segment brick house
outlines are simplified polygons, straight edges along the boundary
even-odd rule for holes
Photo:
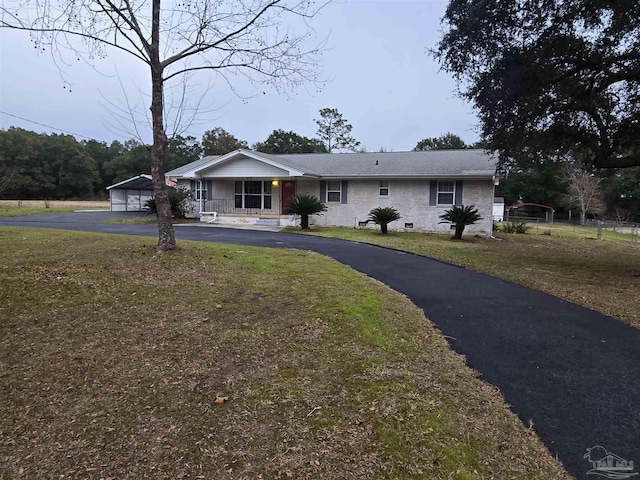
[[[209,156],[166,173],[167,179],[193,191],[192,215],[204,221],[223,223],[294,225],[298,220],[283,213],[285,203],[292,195],[307,194],[318,196],[328,209],[322,214],[311,217],[311,225],[353,227],[362,226],[372,208],[389,206],[400,210],[402,219],[389,225],[389,229],[415,231],[449,231],[449,224],[440,224],[439,215],[454,205],[475,205],[484,219],[467,229],[471,233],[491,234],[494,191],[496,182],[496,158],[482,150],[457,150],[336,154],[297,154],[273,155],[242,149],[220,156]]]

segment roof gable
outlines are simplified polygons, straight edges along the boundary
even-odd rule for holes
[[[276,175],[297,176],[303,176],[304,172],[282,163],[265,154],[242,149],[240,149],[221,156],[215,157],[205,157],[204,161],[194,162],[194,168],[183,171],[180,176],[184,178],[199,178],[208,174],[207,176],[233,176],[237,170],[240,173],[251,173],[249,169],[253,168],[255,170],[254,174],[240,175],[238,176],[263,176],[267,177]],[[230,164],[237,164],[231,168]],[[171,171],[166,175],[171,175]],[[245,165],[237,165],[243,163]]]
[[[115,188],[119,188],[143,190],[153,189],[152,179],[151,175],[145,174],[141,174],[106,187],[106,191]]]

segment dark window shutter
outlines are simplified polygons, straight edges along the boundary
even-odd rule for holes
[[[454,205],[462,205],[463,191],[463,180],[459,180],[455,182],[455,194]]]
[[[348,185],[348,181],[346,180],[342,180],[341,185],[341,204],[347,204]]]
[[[207,180],[206,183],[206,200],[210,200],[213,198],[213,194],[212,189],[213,189],[212,180]]]
[[[430,180],[429,193],[429,205],[434,207],[437,203],[437,181],[433,180],[431,182]]]
[[[196,182],[195,180],[191,180],[190,183],[190,190],[194,198],[196,197]]]
[[[326,202],[326,196],[327,186],[327,182],[323,180],[321,180],[320,183],[320,201],[322,202]]]

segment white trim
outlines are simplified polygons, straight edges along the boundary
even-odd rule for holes
[[[286,171],[290,177],[294,177],[305,176],[304,172],[297,170],[264,157],[258,153],[243,149],[239,149],[214,159],[206,164],[198,166],[197,168],[183,173],[181,178],[187,178],[192,179],[201,177],[200,173],[211,168],[235,159],[240,156],[246,157]]]
[[[342,182],[339,180],[329,180],[326,184],[326,191],[327,203],[341,203],[342,201]],[[330,193],[338,193],[339,197],[338,200],[329,200],[329,197]],[[337,183],[339,188],[335,189],[330,189],[329,187],[329,183]]]
[[[106,187],[106,191],[111,189],[127,183],[131,181],[143,178],[148,180],[152,180],[152,179],[151,175],[145,174],[140,174],[140,175],[124,180],[110,186]]]
[[[438,180],[436,186],[436,206],[451,206],[455,205],[456,186],[456,182],[453,180],[450,181],[446,180]],[[447,194],[452,194],[452,199],[451,203],[440,203],[439,198],[440,193]],[[450,183],[454,186],[453,187],[452,191],[440,191],[440,184],[445,182]]]
[[[378,194],[379,198],[385,199],[390,197],[390,181],[388,180],[380,180],[378,183]],[[381,189],[385,189],[387,190],[387,194],[385,195],[381,194]],[[384,181],[386,184],[386,186],[381,185]]]

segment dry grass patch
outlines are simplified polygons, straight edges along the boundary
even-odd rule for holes
[[[44,200],[0,200],[0,216],[17,216],[41,214],[60,213],[84,209],[103,209],[108,210],[110,207],[109,201],[66,201]]]
[[[449,235],[395,232],[385,235],[370,229],[328,228],[316,228],[307,233],[364,242],[398,249],[442,260],[489,274],[546,292],[622,320],[640,328],[640,245],[629,241],[597,240],[589,238],[536,235],[500,235],[498,240],[485,238],[463,237],[463,241],[452,241]],[[287,229],[287,231],[300,233],[300,229]]]
[[[329,259],[311,253],[183,242],[178,253],[154,255],[151,239],[30,229],[1,228],[0,233],[0,474],[3,478],[134,478],[306,478],[553,479],[569,478],[533,433],[522,425],[494,388],[480,381],[413,304],[396,292]]]

